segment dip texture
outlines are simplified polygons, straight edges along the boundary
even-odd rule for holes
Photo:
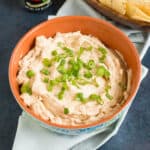
[[[51,122],[63,125],[74,125],[89,124],[109,116],[119,109],[126,99],[129,93],[130,88],[131,72],[128,68],[122,56],[115,50],[108,49],[100,40],[90,35],[84,35],[79,32],[72,32],[68,33],[57,33],[54,38],[47,38],[43,36],[36,37],[35,45],[19,63],[19,71],[17,75],[17,81],[20,87],[20,95],[26,105],[42,118]]]

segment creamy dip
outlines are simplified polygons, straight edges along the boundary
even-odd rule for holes
[[[116,51],[109,49],[102,44],[102,42],[96,38],[90,35],[84,35],[79,32],[71,32],[69,33],[57,33],[54,38],[42,36],[38,36],[36,39],[35,45],[19,63],[19,71],[17,77],[17,81],[20,86],[20,95],[26,105],[32,109],[34,113],[51,122],[63,125],[72,125],[89,124],[111,115],[121,107],[128,95],[130,88],[131,71],[128,70],[122,56]]]

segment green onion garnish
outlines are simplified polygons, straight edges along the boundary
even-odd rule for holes
[[[66,87],[62,87],[60,92],[58,94],[58,99],[61,99],[59,100],[63,99],[64,94],[66,89],[64,88]]]
[[[98,48],[98,49],[102,54],[102,55],[99,59],[100,62],[103,63],[106,57],[107,52],[105,48],[101,47]]]
[[[105,91],[108,92],[109,92],[109,91],[111,88],[110,84],[109,86],[108,84],[105,88]]]
[[[90,46],[85,49],[89,51],[90,51],[94,48],[91,46]]]
[[[58,99],[61,99],[59,100],[63,99],[63,97],[66,89],[67,91],[68,87],[68,86],[66,82],[65,81],[62,85],[61,91],[58,93]]]
[[[64,110],[64,114],[68,114],[69,113],[69,109],[65,107]]]
[[[83,54],[84,50],[83,46],[82,48],[81,46],[78,52],[78,57],[79,57]]]
[[[58,99],[61,99],[59,100],[63,99],[64,93],[64,91],[60,91],[58,94]]]
[[[72,85],[77,86],[75,87],[80,88],[77,83],[75,79],[73,80],[71,80]]]
[[[106,49],[102,47],[99,47],[98,50],[104,55],[108,54],[107,53]]]
[[[59,66],[57,67],[57,71],[61,73],[62,74],[64,74],[66,71],[65,66],[64,68],[65,63],[65,59],[62,59],[60,62]]]
[[[101,97],[98,99],[97,98],[97,103],[101,104],[102,106],[104,103],[104,102]]]
[[[112,100],[113,98],[109,93],[109,91],[111,88],[110,84],[109,86],[108,84],[105,88],[105,92],[106,92],[105,96],[109,99]]]
[[[53,87],[57,84],[57,81],[55,80],[50,80],[47,86],[47,90],[50,91],[52,91]]]
[[[68,56],[66,54],[62,53],[63,54],[56,55],[53,59],[57,62],[58,62],[62,59],[64,59]]]
[[[106,57],[106,55],[102,55],[99,59],[100,64],[101,63],[104,63],[104,61]]]
[[[105,73],[105,67],[101,66],[97,69],[96,73],[98,76],[103,77]]]
[[[109,100],[112,100],[113,99],[113,95],[112,97],[107,91],[105,95]]]
[[[91,82],[81,78],[78,78],[77,81],[78,84],[83,85],[90,84]]]
[[[68,55],[72,57],[73,55],[73,51],[69,48],[67,47],[63,47],[63,49]]]
[[[110,75],[110,72],[107,70],[105,70],[104,78],[107,79],[109,79]]]
[[[102,105],[104,103],[100,95],[95,94],[91,94],[89,97],[89,100],[93,100],[98,101],[96,102]]]
[[[43,69],[40,70],[41,73],[45,75],[49,75],[50,73],[48,69],[43,68]]]
[[[58,54],[56,50],[54,50],[50,53],[54,56],[56,56]]]
[[[64,66],[66,61],[64,60],[66,59],[62,59],[60,62],[59,66],[60,64],[60,66]]]
[[[90,100],[96,100],[100,99],[100,96],[96,94],[91,94],[89,97]]]
[[[66,68],[65,70],[64,66],[58,66],[57,69],[58,72],[62,74],[64,74],[66,72]]]
[[[84,77],[88,78],[92,78],[92,73],[89,71],[88,71],[84,73]]]
[[[95,67],[95,63],[94,60],[89,60],[86,66],[87,70],[88,68],[89,70],[94,68]]]
[[[28,70],[26,73],[26,74],[28,78],[33,78],[31,77],[35,76],[35,74],[33,70]]]
[[[28,93],[30,96],[32,94],[32,90],[31,90],[29,82],[27,83],[25,83],[22,85],[20,90],[22,94],[24,93]]]
[[[110,72],[103,66],[99,66],[96,72],[97,75],[101,77],[103,77],[107,79],[109,79],[110,75]]]
[[[49,78],[45,77],[43,80],[43,82],[48,83],[49,82]]]
[[[65,81],[62,85],[62,89],[63,91],[68,89],[68,86],[66,82]]]
[[[83,93],[77,93],[76,96],[76,100],[77,100],[81,102],[85,102],[85,97],[84,99]]]
[[[47,58],[44,58],[42,61],[43,65],[46,67],[50,67],[52,64],[51,60]]]

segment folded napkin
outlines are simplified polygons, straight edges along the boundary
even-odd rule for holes
[[[117,133],[127,113],[130,106],[128,106],[128,107],[122,116],[114,123],[108,127],[103,129],[103,130],[77,136],[71,136],[59,134],[42,127],[38,124],[24,112],[22,114],[19,118],[17,132],[16,131],[16,136],[14,141],[13,150],[65,150],[69,149],[76,150],[92,150],[96,149],[101,146],[105,143],[113,136]],[[58,16],[75,15],[83,15],[106,19],[106,18],[102,16],[93,9],[82,0],[78,1],[79,0],[67,0],[62,7],[58,11],[56,16],[48,16],[48,20]],[[145,33],[139,30],[134,30],[119,26],[119,27],[131,40],[136,46],[138,49],[140,55],[141,61],[144,56],[146,52],[148,49],[150,42],[150,34]],[[143,66],[142,67],[142,79],[146,76],[148,69]],[[112,20],[107,20],[114,24]]]

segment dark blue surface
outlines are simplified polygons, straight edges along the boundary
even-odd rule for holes
[[[12,146],[16,130],[18,117],[21,112],[21,110],[15,101],[12,95],[9,87],[8,78],[8,65],[12,50],[15,46],[20,37],[32,27],[36,25],[42,21],[46,20],[49,14],[55,14],[57,10],[63,2],[63,0],[53,0],[54,2],[52,6],[44,12],[38,13],[31,13],[27,11],[23,8],[22,0],[0,0],[0,71],[0,130],[0,150],[10,150]],[[114,137],[106,144],[100,149],[103,150],[150,150],[150,72],[142,83],[140,87],[139,91],[127,116],[124,122],[117,135]],[[150,68],[150,50],[142,63],[146,65],[146,66]]]

